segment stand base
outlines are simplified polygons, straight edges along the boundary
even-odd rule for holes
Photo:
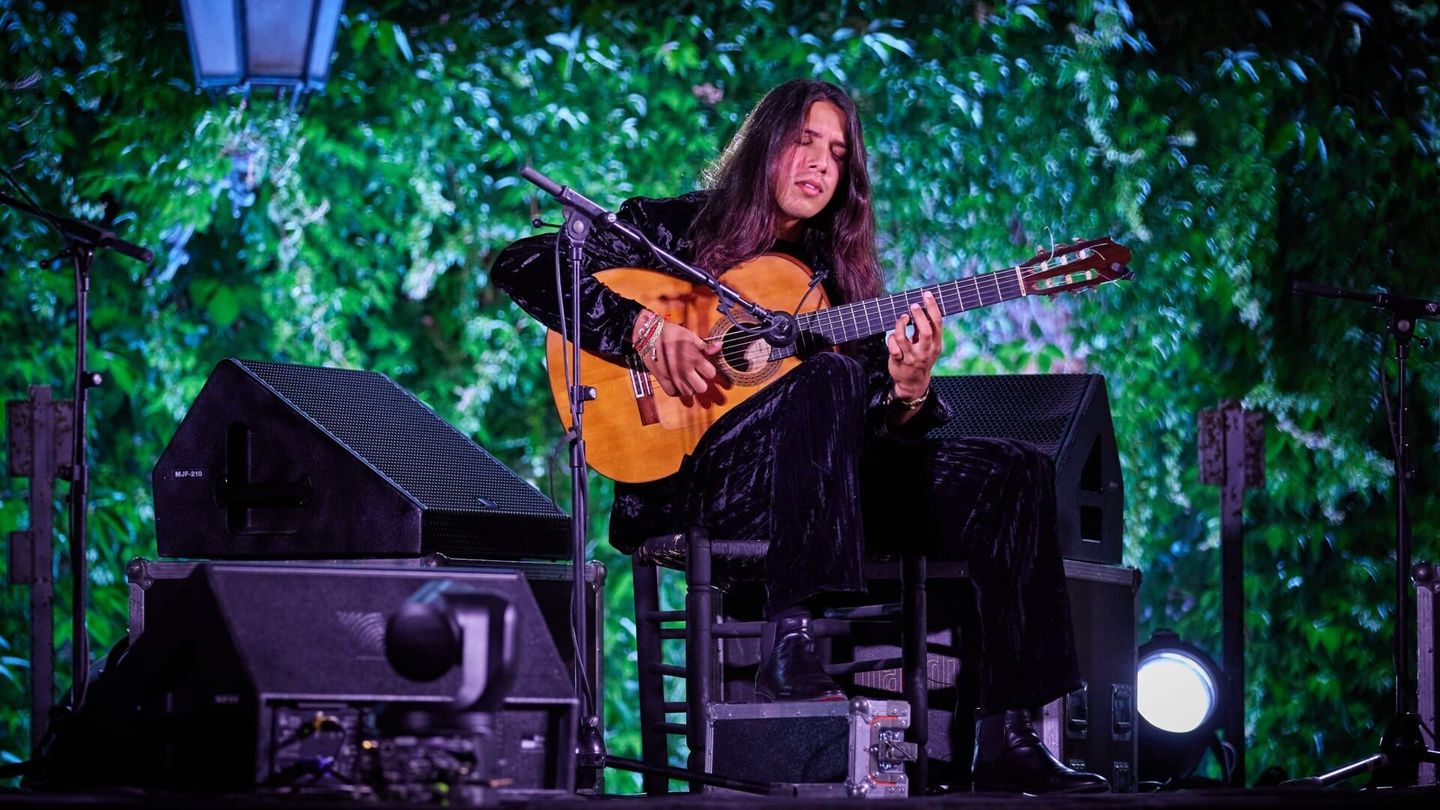
[[[1282,783],[1283,786],[1326,787],[1365,773],[1374,773],[1368,789],[1413,787],[1418,784],[1420,763],[1440,764],[1440,752],[1426,748],[1418,716],[1413,713],[1402,713],[1392,720],[1382,737],[1379,753],[1318,776],[1291,780]]]

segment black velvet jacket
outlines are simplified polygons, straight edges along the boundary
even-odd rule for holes
[[[633,351],[629,334],[643,306],[608,289],[589,275],[598,270],[617,267],[656,267],[657,262],[645,249],[632,245],[612,230],[593,233],[586,245],[586,275],[581,284],[582,347],[599,354],[617,356]],[[523,308],[553,331],[559,329],[562,300],[556,293],[556,233],[528,237],[512,244],[499,255],[491,270],[492,279]],[[642,485],[617,483],[610,535],[611,542],[623,551],[630,551],[647,537],[683,529],[676,523],[675,504],[682,482],[675,476]],[[669,199],[634,198],[623,203],[617,217],[640,228],[656,245],[687,261],[694,261],[694,242],[689,234],[708,193],[700,191]],[[844,346],[841,350],[861,361],[866,373],[868,404],[866,425],[871,436],[887,435],[887,400],[892,384],[887,365],[888,353],[881,334]],[[829,257],[803,245],[777,245],[774,250],[793,254],[824,279],[823,285],[832,303],[844,303],[832,277]],[[918,436],[949,418],[949,411],[939,397],[930,397],[918,413],[894,432],[901,436]],[[725,494],[730,507],[743,509],[747,503],[766,503],[764,498],[750,498],[743,491]],[[569,283],[564,284],[563,305],[567,314],[570,306]],[[568,279],[568,259],[561,255],[561,274]],[[744,418],[744,404],[726,417]]]

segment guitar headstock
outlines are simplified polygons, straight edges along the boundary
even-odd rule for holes
[[[1054,295],[1059,293],[1086,290],[1109,282],[1133,278],[1133,273],[1127,266],[1132,254],[1130,250],[1107,237],[1059,245],[1048,251],[1043,250],[1030,260],[1020,265],[1020,274],[1028,294]]]

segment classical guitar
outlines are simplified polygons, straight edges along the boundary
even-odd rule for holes
[[[713,422],[801,362],[795,347],[776,347],[745,332],[719,312],[712,291],[650,269],[620,268],[596,272],[595,277],[611,289],[723,346],[714,359],[720,372],[710,389],[696,398],[666,396],[635,353],[618,360],[586,351],[581,370],[581,383],[594,388],[598,396],[586,406],[585,428],[589,466],[612,479],[628,482],[652,481],[675,472]],[[769,308],[795,312],[803,345],[829,347],[886,331],[929,290],[946,316],[1022,297],[1088,289],[1129,276],[1130,250],[1106,238],[1059,246],[1017,266],[887,296],[831,307],[819,285],[812,286],[810,269],[787,255],[765,254],[723,273],[722,280],[742,295]],[[552,330],[547,337],[548,374],[554,402],[568,428],[569,420],[563,366],[570,353],[568,343]]]

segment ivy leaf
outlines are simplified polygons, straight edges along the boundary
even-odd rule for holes
[[[407,62],[413,62],[413,56],[408,38],[403,29],[398,23],[391,23],[390,27],[394,40],[395,44]]]
[[[229,287],[216,287],[214,293],[205,304],[211,321],[217,328],[224,329],[228,328],[238,319],[240,312],[240,299]]]

